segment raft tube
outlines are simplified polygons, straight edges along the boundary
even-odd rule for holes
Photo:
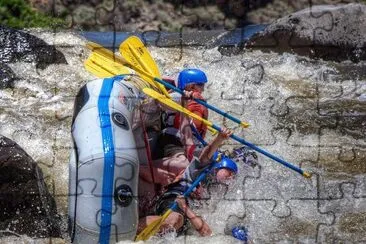
[[[72,127],[72,136],[74,143],[70,158],[69,171],[69,229],[72,243],[112,243],[124,240],[133,240],[136,233],[138,221],[138,201],[137,197],[138,183],[139,160],[132,128],[134,114],[139,102],[137,88],[123,81],[123,75],[111,78],[98,79],[88,83],[80,89],[75,101],[74,113]]]

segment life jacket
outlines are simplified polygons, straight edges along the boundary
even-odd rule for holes
[[[193,100],[190,100],[187,105],[186,107],[190,112],[197,113],[201,114],[201,117],[206,120],[208,119],[208,109],[204,106],[200,104]],[[202,138],[205,138],[206,133],[207,129],[207,126],[200,121],[197,121],[193,119],[193,123],[199,134]],[[181,114],[177,113],[174,119],[174,127],[179,129],[180,123],[180,115]],[[201,93],[199,99],[204,100],[202,96],[201,97]]]
[[[171,128],[176,128],[175,126],[175,118],[178,113],[174,110],[166,109],[164,109],[161,115],[161,123],[162,129],[168,128],[173,127]],[[172,100],[179,104],[181,103],[181,94],[176,92],[172,92],[174,93],[170,93]],[[178,130],[179,128],[179,127],[177,128]]]
[[[162,128],[165,133],[173,135],[180,135],[180,124],[181,120],[180,113],[173,110],[165,110],[162,114],[161,118],[162,124]],[[187,105],[186,108],[190,111],[194,113],[198,113],[202,115],[202,118],[207,119],[208,117],[208,109],[204,106],[200,104],[193,100],[190,100]],[[204,138],[207,130],[207,126],[199,121],[192,120],[191,126],[196,127],[194,131],[198,132],[198,136]],[[186,155],[189,161],[193,158],[196,148],[195,144],[200,145],[200,142],[194,136],[195,145],[186,148]],[[174,92],[170,94],[173,100],[178,103],[181,103],[181,94]],[[199,99],[203,99],[202,95],[196,92],[196,98],[199,94]]]

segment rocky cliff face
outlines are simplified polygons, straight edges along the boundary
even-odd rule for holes
[[[90,1],[82,0],[30,0],[33,6],[47,13],[57,16],[64,16],[68,21],[69,27],[83,30],[110,31],[170,31],[191,30],[231,29],[235,28],[242,27],[248,24],[258,24],[271,23],[277,19],[302,9],[319,4],[332,4],[358,2],[354,0],[315,0],[311,1],[307,0],[294,1],[282,0],[266,0],[248,1],[226,0],[194,1],[160,0],[153,1],[141,0],[132,1],[120,0],[115,1],[101,0],[94,0]]]

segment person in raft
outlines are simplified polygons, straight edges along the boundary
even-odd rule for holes
[[[153,157],[155,166],[177,175],[188,166],[193,157],[194,152],[198,143],[194,138],[198,137],[203,140],[205,136],[207,128],[205,124],[197,120],[192,120],[166,107],[162,115],[162,131],[157,140],[156,145],[160,145],[154,150]],[[208,119],[208,109],[202,105],[193,100],[193,98],[203,99],[202,93],[203,93],[205,84],[207,83],[207,77],[205,73],[198,69],[185,69],[180,72],[177,80],[178,88],[184,91],[184,96],[180,96],[180,94],[176,92],[171,93],[172,98],[177,102],[182,102],[182,105],[190,111],[205,119]],[[196,137],[192,137],[194,133]]]
[[[174,228],[178,234],[184,231],[188,219],[192,226],[203,236],[211,235],[212,231],[206,222],[200,217],[195,214],[189,207],[188,202],[183,196],[184,192],[188,189],[199,175],[203,171],[210,165],[216,152],[224,141],[232,135],[232,131],[225,128],[216,136],[212,142],[205,146],[198,158],[194,157],[187,168],[177,177],[176,181],[168,185],[165,191],[156,202],[155,207],[155,215],[150,215],[140,219],[138,227],[138,233],[145,229],[150,224],[157,219],[169,209],[176,200],[179,208],[171,213],[160,229],[161,233],[169,229]],[[229,158],[225,157],[214,166],[213,173],[218,182],[225,182],[230,179],[232,179],[237,172],[238,169],[236,163]],[[196,191],[189,197],[199,197],[200,187],[197,187]]]
[[[139,210],[140,216],[145,216],[150,214],[151,210],[160,194],[163,187],[173,182],[176,178],[189,164],[192,159],[195,147],[199,142],[195,141],[192,130],[199,131],[199,137],[205,137],[207,127],[199,121],[194,121],[186,116],[182,116],[177,112],[164,105],[161,105],[163,109],[161,120],[161,126],[162,130],[159,134],[157,140],[153,143],[152,152],[153,165],[152,169],[147,165],[140,165],[139,176],[139,195],[142,196],[139,201]],[[186,89],[183,96],[177,92],[171,92],[170,95],[175,102],[180,103],[189,110],[197,115],[207,119],[208,115],[208,111],[206,107],[192,100],[193,96],[202,100],[202,93],[207,82],[207,77],[203,71],[196,69],[184,69],[179,74],[177,80],[177,85],[181,90]],[[169,82],[174,83],[174,79]]]

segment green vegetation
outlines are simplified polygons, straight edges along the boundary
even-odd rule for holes
[[[42,13],[40,13],[33,9],[27,1],[21,0],[0,0],[0,24],[6,26],[20,29],[25,28],[35,27],[48,28],[62,27],[66,26],[65,22],[61,19],[48,16]]]

